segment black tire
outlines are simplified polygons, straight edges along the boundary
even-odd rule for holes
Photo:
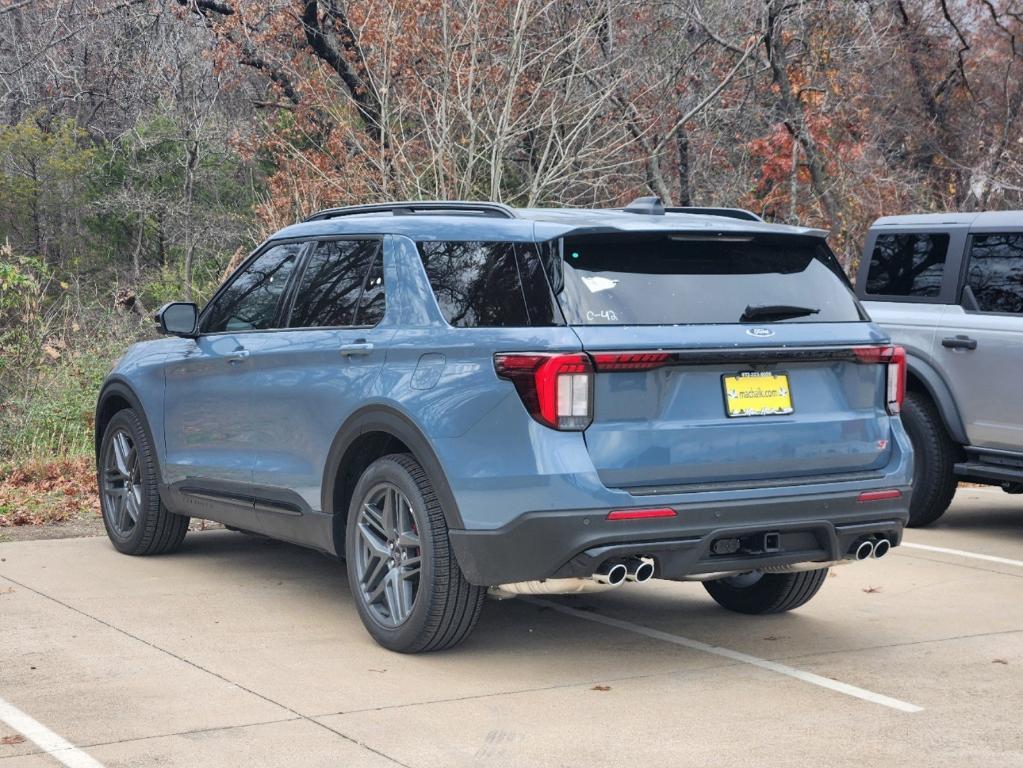
[[[819,590],[827,578],[828,568],[779,574],[764,573],[754,580],[748,575],[703,582],[707,591],[722,607],[739,613],[755,615],[780,613],[792,610],[806,604]]]
[[[101,443],[97,467],[97,474],[104,524],[109,538],[118,551],[131,555],[153,555],[170,553],[179,548],[187,532],[190,518],[173,513],[162,504],[158,491],[159,474],[156,457],[147,431],[137,413],[132,409],[124,409],[115,414],[106,427]],[[137,496],[135,501],[136,519],[130,527],[119,524],[119,508],[110,488],[120,480],[125,486],[124,493],[130,492],[125,481],[107,468],[114,449],[113,442],[121,433],[129,438],[134,451],[133,476],[138,480],[134,485]]]
[[[356,608],[368,632],[383,647],[403,653],[434,651],[451,648],[467,638],[478,621],[486,593],[485,588],[472,585],[465,578],[451,549],[444,514],[427,473],[410,454],[392,454],[374,461],[362,474],[354,491],[348,515],[345,542],[347,570]],[[419,546],[411,548],[413,553],[418,553],[419,569],[412,606],[406,618],[395,626],[389,626],[380,619],[380,606],[371,602],[370,593],[374,591],[372,578],[364,584],[360,577],[360,567],[370,576],[376,571],[373,567],[360,565],[360,546],[366,552],[364,535],[357,530],[364,505],[372,500],[381,487],[393,487],[403,495],[413,519]],[[385,616],[384,622],[396,620]]]
[[[928,396],[919,392],[907,392],[902,411],[902,422],[914,448],[914,477],[908,526],[913,527],[922,527],[932,523],[941,517],[950,505],[957,486],[957,479],[954,473],[956,449],[948,435],[938,411]]]

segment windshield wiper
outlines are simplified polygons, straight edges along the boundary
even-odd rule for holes
[[[748,305],[740,318],[740,322],[749,322],[761,320],[774,321],[807,316],[820,313],[819,309],[815,308],[787,305]]]

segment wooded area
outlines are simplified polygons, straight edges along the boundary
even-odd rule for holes
[[[169,298],[206,298],[228,267],[270,232],[321,207],[398,198],[492,199],[515,205],[612,205],[652,192],[672,204],[744,206],[771,220],[825,226],[841,259],[852,267],[865,229],[877,215],[914,211],[1023,207],[1023,4],[1010,0],[370,0],[3,0],[0,17],[0,462],[90,453],[91,413],[98,381],[128,342],[152,333],[148,313]]]

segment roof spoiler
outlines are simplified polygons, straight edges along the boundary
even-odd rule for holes
[[[665,207],[658,196],[648,196],[636,198],[622,210],[627,213],[662,216],[666,213],[677,213],[701,215],[717,216],[749,221],[763,222],[763,219],[758,215],[745,209],[720,207]]]

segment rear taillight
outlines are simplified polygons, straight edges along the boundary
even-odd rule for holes
[[[886,406],[889,414],[895,415],[900,413],[905,394],[906,380],[906,357],[905,350],[901,347],[855,347],[854,351],[859,361],[865,363],[873,363],[886,365]]]
[[[667,353],[597,353],[593,355],[594,366],[597,372],[624,371],[646,371],[661,367],[668,363],[671,355]]]
[[[559,430],[585,430],[592,420],[593,384],[593,368],[589,356],[582,354],[527,353],[523,354],[497,354],[494,359],[497,376],[512,381],[529,414],[540,423]]]

